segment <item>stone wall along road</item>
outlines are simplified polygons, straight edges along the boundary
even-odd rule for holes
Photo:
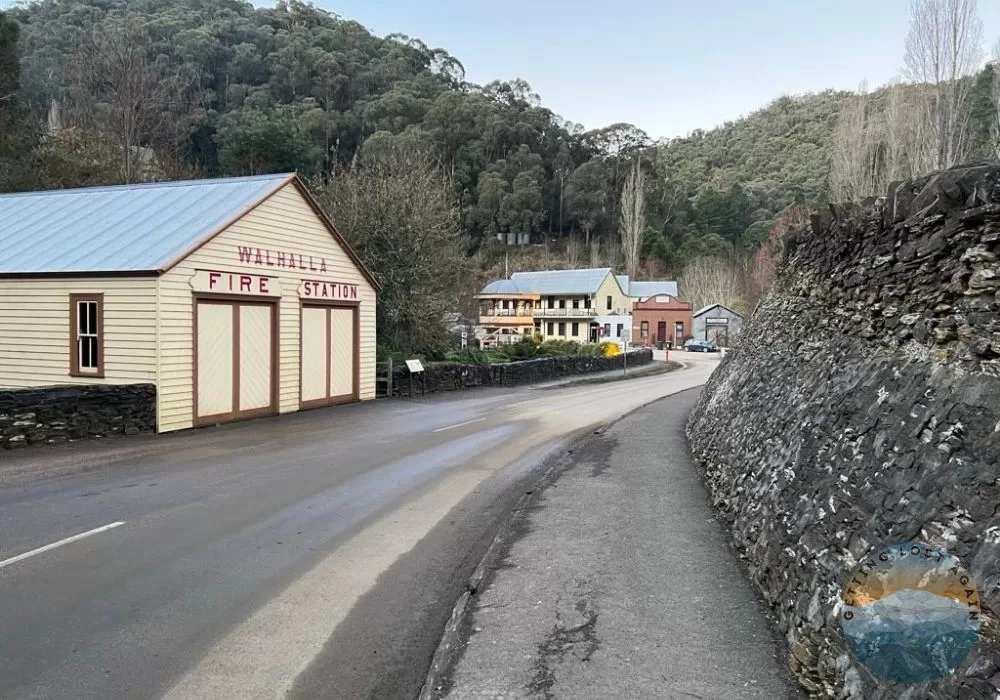
[[[887,196],[856,207],[835,207],[812,218],[811,230],[790,234],[785,240],[785,259],[776,288],[746,324],[739,346],[728,354],[706,386],[688,424],[688,436],[716,506],[731,527],[732,536],[790,647],[789,664],[803,686],[817,697],[896,698],[996,698],[1000,684],[1000,368],[1000,166],[954,169],[892,187]],[[895,686],[870,673],[849,650],[840,627],[841,592],[860,560],[887,545],[913,540],[943,547],[965,563],[979,591],[983,612],[978,644],[954,674],[914,687]]]
[[[150,383],[129,385],[71,385],[16,389],[0,389],[0,446],[11,449],[28,445],[57,443],[93,437],[101,437],[118,434],[131,435],[155,431],[156,422],[156,387]]]
[[[500,364],[482,365],[443,362],[425,364],[426,392],[446,391],[483,386],[496,386],[511,387],[557,379],[569,376],[583,375],[618,369],[623,366],[623,357],[580,356],[542,358]],[[393,381],[394,395],[406,395],[409,390],[409,373],[405,366],[395,367]],[[629,350],[627,361],[629,367],[644,365],[653,361],[653,351],[649,349]],[[419,393],[420,380],[415,380],[413,389]]]

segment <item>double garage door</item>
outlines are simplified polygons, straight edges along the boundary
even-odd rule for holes
[[[275,302],[202,299],[196,301],[195,378],[195,424],[202,425],[274,414],[278,413],[278,306]],[[301,311],[301,341],[300,408],[307,408],[356,401],[359,394],[358,355],[358,310],[356,306],[303,305]]]
[[[358,400],[358,307],[337,306],[303,305],[301,311],[301,407],[306,408]]]
[[[277,307],[275,303],[197,300],[196,305],[196,367],[195,424],[213,423],[273,414],[277,412]]]

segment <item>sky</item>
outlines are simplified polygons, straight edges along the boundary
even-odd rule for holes
[[[314,0],[316,5],[359,22],[378,35],[401,32],[447,51],[463,63],[470,81],[483,84],[495,79],[525,78],[552,111],[589,129],[619,122],[633,123],[655,138],[680,136],[738,118],[783,95],[816,92],[829,88],[854,89],[865,79],[873,87],[891,80],[903,64],[910,0],[483,0]],[[988,49],[1000,38],[1000,0],[979,0]]]

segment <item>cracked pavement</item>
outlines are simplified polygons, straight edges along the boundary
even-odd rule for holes
[[[497,699],[722,698],[802,698],[786,667],[787,654],[774,634],[710,505],[700,477],[689,460],[682,427],[698,393],[696,389],[665,398],[631,414],[579,444],[520,518],[471,604],[458,654],[439,694],[451,700]]]

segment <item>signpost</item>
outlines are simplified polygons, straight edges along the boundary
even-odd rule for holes
[[[409,375],[409,394],[412,399],[413,395],[413,383],[414,375],[419,374],[421,379],[422,396],[426,391],[426,386],[425,371],[420,360],[418,359],[405,360]]]
[[[622,341],[623,349],[623,376],[627,376],[627,360],[628,344],[627,340],[624,336],[620,336]]]
[[[462,350],[468,349],[467,348],[468,331],[463,329],[461,332],[461,346]]]

